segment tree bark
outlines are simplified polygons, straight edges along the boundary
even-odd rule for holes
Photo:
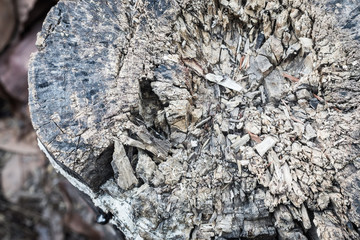
[[[37,40],[38,52],[32,56],[29,74],[29,102],[33,125],[37,133],[40,146],[56,169],[68,178],[72,183],[91,197],[96,205],[113,215],[112,222],[130,239],[359,239],[360,128],[358,104],[360,100],[359,66],[360,56],[358,49],[360,35],[359,2],[350,0],[343,4],[328,0],[315,3],[306,0],[282,1],[203,1],[147,0],[129,1],[109,0],[93,1],[59,1],[49,13]]]

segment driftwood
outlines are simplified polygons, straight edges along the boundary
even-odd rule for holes
[[[55,168],[68,178],[72,183],[91,197],[96,205],[113,216],[111,221],[130,239],[359,239],[360,215],[359,187],[360,183],[360,129],[358,104],[360,100],[359,2],[350,0],[342,5],[336,1],[326,0],[313,3],[306,0],[267,1],[263,0],[245,1],[224,0],[216,1],[136,0],[132,1],[108,0],[94,1],[61,1],[50,12],[37,39],[38,52],[32,56],[29,74],[29,101],[32,120],[42,148]]]

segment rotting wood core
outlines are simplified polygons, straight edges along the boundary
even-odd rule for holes
[[[30,107],[33,124],[44,150],[48,152],[53,164],[79,188],[91,196],[97,205],[113,214],[113,221],[129,239],[237,239],[358,239],[360,222],[359,207],[359,110],[359,53],[357,49],[358,3],[349,0],[346,6],[328,1],[313,4],[305,0],[283,1],[171,1],[167,0],[153,1],[80,1],[60,1],[49,14],[37,41],[39,52],[33,56],[29,74]],[[334,11],[350,16],[340,18]]]

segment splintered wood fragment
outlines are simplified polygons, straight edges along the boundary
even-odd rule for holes
[[[237,83],[233,80],[228,77],[224,77],[220,75],[216,75],[211,73],[207,74],[206,73],[205,77],[208,81],[216,83],[222,86],[239,92],[243,90],[242,86]]]
[[[262,156],[270,149],[275,146],[275,145],[278,141],[275,137],[269,136],[267,136],[263,141],[255,146],[256,151],[258,152],[260,156]]]
[[[169,140],[164,140],[156,137],[149,132],[144,125],[139,126],[131,122],[127,122],[122,126],[136,136],[135,139],[124,134],[120,134],[120,139],[123,143],[123,144],[149,151],[155,155],[155,156],[161,160],[165,160],[168,153],[170,149],[170,144]]]
[[[120,135],[122,136],[119,136],[119,140],[125,145],[130,146],[144,150],[146,150],[150,152],[156,156],[158,160],[163,161],[167,158],[166,157],[163,153],[163,149],[158,147],[155,145],[151,143],[146,143],[132,138],[124,135]]]
[[[240,160],[237,160],[238,174],[241,175],[242,171],[242,166]]]
[[[241,146],[244,146],[250,139],[250,138],[249,134],[247,134],[242,137],[238,137],[234,140],[233,141],[232,145],[230,146],[235,150],[233,151],[238,152]]]
[[[241,68],[244,68],[246,70],[249,68],[250,64],[250,56],[248,53],[245,57]]]
[[[197,124],[196,123],[195,128],[199,128],[200,127],[210,120],[211,118],[211,116],[208,117],[201,121]]]
[[[305,123],[303,122],[302,121],[298,119],[293,116],[290,116],[291,119],[299,123],[303,123],[301,124]]]
[[[111,164],[114,171],[116,177],[116,181],[119,187],[125,190],[128,190],[138,184],[138,180],[134,174],[133,169],[127,156],[125,150],[124,146],[118,141],[115,141],[114,146],[113,160],[112,160]]]
[[[182,59],[182,62],[188,67],[189,67],[195,71],[199,76],[203,76],[205,75],[205,71],[204,70],[198,62],[197,62],[193,59]]]
[[[291,113],[291,109],[290,108],[282,98],[281,101],[284,105],[288,111],[290,113]]]
[[[311,227],[311,222],[309,217],[308,214],[307,210],[304,204],[302,204],[301,207],[301,216],[303,225],[306,230],[310,229]]]
[[[242,121],[240,120],[230,118],[229,121],[230,122],[236,123],[240,123]]]
[[[282,171],[284,178],[284,179],[288,187],[288,189],[291,189],[291,184],[293,179],[292,178],[290,171],[289,165],[286,162],[285,165],[284,163],[282,167]]]
[[[288,112],[289,115],[291,113],[291,109],[290,108],[282,98],[281,101],[283,103],[286,108]],[[292,115],[290,117],[292,120],[303,124],[303,123],[305,123],[300,120],[296,118]]]
[[[155,162],[144,152],[145,151],[139,150],[138,155],[138,162],[136,168],[136,172],[137,174],[144,182],[149,183],[153,175],[156,170],[156,166]]]
[[[150,152],[157,152],[157,156],[163,159],[165,159],[169,151],[170,147],[170,143],[168,140],[164,140],[157,138],[150,134],[148,130],[143,126],[142,126],[134,128],[135,134],[142,140],[146,147],[146,149],[157,149]]]
[[[283,74],[282,72],[283,77],[287,78],[292,81],[294,82],[298,82],[300,79],[290,75],[284,72]]]
[[[241,70],[243,66],[242,67],[245,57],[246,56],[242,56],[240,59],[239,66],[239,70]]]
[[[274,150],[270,150],[267,156],[269,163],[271,163],[270,165],[272,166],[276,175],[282,178],[283,178],[283,174],[281,170],[281,165],[278,157]]]

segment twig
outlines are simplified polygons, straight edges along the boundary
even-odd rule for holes
[[[283,77],[288,78],[290,80],[294,82],[298,82],[300,79],[290,75],[286,73],[282,73]]]
[[[211,116],[208,117],[201,121],[196,125],[195,124],[195,128],[197,128],[201,126],[207,122],[211,119]]]

